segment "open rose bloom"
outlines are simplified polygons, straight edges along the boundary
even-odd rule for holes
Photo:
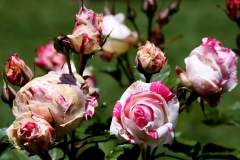
[[[124,21],[125,17],[123,13],[118,13],[120,14],[112,15],[105,15],[102,20],[103,20],[103,34],[106,35],[110,34],[110,35],[106,42],[103,46],[102,48],[106,55],[107,54],[111,54],[114,56],[112,57],[117,57],[122,54],[127,52],[130,48],[132,48],[136,41],[137,35],[136,37],[136,33],[131,31],[124,23]]]
[[[30,111],[23,113],[16,117],[16,119],[13,123],[6,131],[6,135],[8,136],[9,140],[16,148],[20,149],[24,149],[29,152],[33,154],[36,154],[40,152],[44,152],[49,150],[50,149],[51,149],[55,142],[55,129],[42,117]]]
[[[232,90],[236,86],[238,81],[237,72],[237,63],[238,59],[235,54],[231,49],[225,48],[223,47],[222,43],[210,37],[206,38],[203,38],[203,43],[199,47],[195,48],[185,60],[186,68],[186,72],[185,72],[177,66],[176,69],[177,73],[183,85],[193,89],[194,90],[199,93],[200,97],[204,100],[208,101],[211,106],[213,107],[217,106],[220,100],[220,94],[223,92],[228,92]]]
[[[137,81],[130,86],[124,93],[119,101],[115,105],[113,111],[113,116],[110,128],[110,133],[115,135],[119,138],[124,139],[132,143],[145,143],[152,147],[156,147],[163,144],[171,143],[173,139],[174,135],[174,130],[176,126],[178,120],[179,104],[177,97],[160,81],[155,82],[151,83],[145,83],[141,81]]]
[[[85,80],[81,76],[77,74],[72,75],[70,74],[63,74],[55,72],[49,72],[48,74],[34,79],[28,83],[17,92],[16,97],[13,103],[13,112],[16,117],[25,112],[31,111],[42,117],[49,123],[53,124],[56,131],[56,138],[60,139],[66,134],[70,132],[76,128],[82,120],[86,119],[87,115],[92,116],[95,108],[98,104],[97,100],[99,95],[95,92],[89,92],[89,87]]]

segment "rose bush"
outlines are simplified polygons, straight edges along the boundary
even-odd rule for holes
[[[146,83],[139,81],[137,81],[130,86],[124,93],[119,101],[115,105],[113,111],[113,116],[110,128],[110,133],[115,134],[118,138],[122,138],[132,143],[145,143],[150,146],[153,147],[172,142],[174,135],[174,130],[176,126],[178,119],[179,103],[177,97],[160,81],[155,82],[151,83]]]
[[[77,74],[72,75],[70,74],[63,74],[55,72],[49,72],[48,74],[34,79],[28,83],[17,92],[16,97],[13,103],[13,112],[16,117],[25,112],[31,111],[41,116],[50,123],[54,124],[54,128],[56,129],[56,135],[58,139],[75,129],[82,120],[88,115],[93,116],[95,108],[98,104],[97,100],[98,96],[95,91],[89,93],[89,86],[83,78]]]
[[[152,43],[148,41],[147,41],[145,45],[139,47],[136,58],[135,59],[135,63],[136,61],[138,71],[142,73],[152,74],[157,73],[166,65],[166,61],[167,59],[168,58],[164,57],[164,53],[157,47]]]
[[[236,86],[238,81],[237,72],[237,63],[238,59],[235,54],[231,49],[225,48],[223,47],[222,43],[210,37],[202,39],[203,43],[199,47],[195,48],[185,60],[186,68],[186,72],[176,66],[176,71],[179,77],[182,84],[194,90],[199,93],[200,97],[205,100],[208,101],[211,106],[217,106],[220,100],[220,93],[224,92],[228,92],[232,90]]]
[[[6,135],[7,135],[9,140],[14,146],[15,147],[19,149],[24,149],[29,152],[33,154],[37,154],[38,153],[47,151],[53,147],[55,140],[55,129],[45,120],[40,116],[30,111],[29,112],[25,112],[21,114],[17,117],[13,123],[6,131]]]

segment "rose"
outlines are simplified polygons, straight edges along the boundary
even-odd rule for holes
[[[54,144],[55,140],[55,131],[53,127],[45,120],[40,116],[30,111],[20,114],[13,123],[6,131],[6,135],[8,136],[9,140],[16,148],[20,149],[24,149],[29,152],[33,154],[36,154],[40,152],[44,152],[50,149],[51,149]]]
[[[102,14],[98,14],[89,9],[82,7],[76,16],[76,21],[74,29],[72,34],[71,35],[67,35],[65,38],[69,39],[70,43],[73,48],[71,49],[77,53],[88,54],[90,54],[101,49],[102,35]]]
[[[106,35],[110,34],[110,35],[106,42],[103,46],[102,48],[105,53],[108,54],[113,54],[113,57],[117,57],[124,53],[125,53],[131,48],[132,48],[136,41],[136,33],[132,32],[131,31],[127,26],[123,24],[124,22],[125,17],[124,14],[120,13],[119,14],[113,15],[105,15],[102,20],[103,20],[103,26],[102,30],[104,35]]]
[[[226,6],[228,11],[227,13],[230,18],[234,20],[238,20],[240,16],[240,0],[227,0],[226,2]]]
[[[27,112],[30,110],[35,113],[43,117],[47,121],[54,124],[54,128],[56,129],[56,133],[57,139],[59,139],[76,128],[81,121],[88,115],[93,116],[95,107],[98,105],[97,101],[98,95],[94,92],[89,92],[89,88],[88,84],[84,81],[82,77],[77,74],[72,75],[70,74],[63,74],[55,72],[49,72],[48,74],[34,79],[28,83],[17,92],[16,97],[13,103],[13,112],[15,116],[19,116],[22,113]]]
[[[199,47],[195,48],[185,60],[186,66],[186,73],[178,67],[176,69],[178,75],[183,85],[193,89],[194,90],[199,93],[200,97],[205,100],[209,102],[212,107],[217,106],[220,100],[220,93],[224,92],[228,92],[232,90],[236,86],[238,81],[237,72],[237,62],[238,58],[236,57],[234,52],[230,49],[223,47],[222,43],[210,37],[206,38],[203,38],[203,43]]]
[[[139,47],[135,61],[137,65],[138,71],[145,74],[147,73],[148,74],[158,73],[162,68],[163,67],[165,66],[166,62],[166,58],[161,50],[152,43],[151,44],[148,40],[145,45]]]
[[[146,83],[139,81],[137,81],[130,86],[124,93],[119,101],[115,105],[113,111],[113,116],[110,128],[110,133],[115,134],[118,138],[122,138],[132,143],[145,143],[153,148],[162,144],[171,143],[174,136],[174,130],[176,126],[178,118],[179,104],[177,97],[160,81],[155,82],[151,83]]]
[[[24,85],[28,82],[33,78],[33,73],[30,68],[26,65],[24,61],[18,57],[17,53],[16,53],[11,56],[10,56],[6,65],[5,71],[6,73],[7,78],[11,84],[22,86]]]
[[[35,52],[36,52],[38,56],[34,61],[37,66],[44,70],[48,72],[49,71],[57,71],[61,70],[62,67],[66,61],[64,55],[60,53],[57,52],[54,48],[53,41],[49,42],[49,43],[38,48],[37,48]]]

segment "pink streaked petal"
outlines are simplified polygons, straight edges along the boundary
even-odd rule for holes
[[[165,86],[164,85],[162,81],[159,81],[151,83],[150,87],[150,91],[151,91],[155,92],[159,94],[165,99],[167,103],[173,98],[175,97],[175,94],[171,93],[171,91]]]
[[[149,130],[147,133],[147,134],[155,139],[158,139],[159,137],[157,131],[153,130]]]
[[[86,113],[87,116],[91,116],[92,118],[93,112],[94,111],[88,110],[87,110]]]
[[[114,107],[112,116],[116,117],[119,123],[121,121],[121,117],[120,119],[121,115],[121,112],[122,106],[120,102],[116,102],[115,106]]]

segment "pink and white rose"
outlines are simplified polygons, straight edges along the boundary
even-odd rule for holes
[[[62,69],[62,67],[66,61],[64,55],[60,53],[59,53],[54,49],[54,45],[52,41],[51,42],[36,49],[35,52],[36,52],[38,57],[34,59],[35,64],[42,69],[48,72],[49,71],[58,71]]]
[[[173,139],[174,135],[174,130],[176,126],[178,120],[179,108],[179,103],[177,97],[160,81],[155,82],[151,83],[145,83],[141,81],[136,81],[126,90],[119,101],[115,105],[113,111],[113,116],[110,128],[110,133],[114,134],[118,137],[126,140],[132,143],[145,143],[152,147],[156,147],[163,144],[171,143]]]
[[[238,59],[235,54],[231,49],[225,48],[223,47],[222,43],[215,39],[210,37],[202,39],[203,43],[199,47],[195,48],[185,60],[186,68],[186,72],[176,66],[176,71],[183,85],[192,88],[197,92],[198,92],[201,98],[209,102],[212,107],[217,106],[220,100],[220,93],[224,92],[228,92],[232,90],[236,86],[238,81],[237,72],[237,63]]]
[[[38,153],[47,151],[52,148],[55,142],[55,129],[42,117],[30,111],[29,111],[18,115],[12,125],[6,130],[6,134],[8,137],[10,142],[17,148],[22,150],[24,149],[29,152],[33,154],[37,154]]]
[[[89,92],[89,87],[85,80],[81,76],[77,74],[72,75],[70,74],[64,74],[51,71],[46,75],[34,79],[28,83],[17,92],[16,97],[13,103],[13,112],[16,117],[25,112],[31,111],[43,117],[48,122],[54,124],[56,131],[57,140],[59,139],[76,128],[82,120],[87,118],[88,115],[91,116],[94,114],[94,110],[98,103],[98,94],[95,92]]]
[[[124,53],[126,53],[129,49],[133,47],[136,41],[137,35],[136,37],[136,33],[131,31],[124,23],[124,21],[125,17],[123,13],[119,13],[115,15],[108,14],[110,15],[105,15],[102,20],[103,22],[103,26],[102,30],[104,35],[106,35],[110,34],[110,35],[105,43],[102,48],[106,55],[107,54],[113,54],[113,57],[117,57]]]
[[[76,16],[75,22],[75,26],[72,34],[71,35],[67,35],[66,37],[70,42],[73,49],[76,53],[86,54],[90,54],[101,49],[102,37],[102,14],[98,14],[91,10],[84,7],[82,7]]]

